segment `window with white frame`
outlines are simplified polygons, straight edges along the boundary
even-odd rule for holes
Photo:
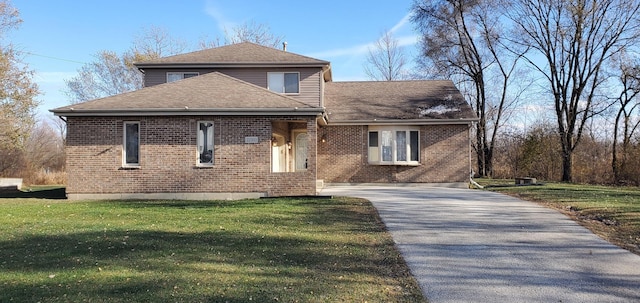
[[[385,126],[383,127],[369,127],[368,154],[369,163],[383,165],[418,165],[420,160],[419,157],[419,131],[418,127],[397,127]]]
[[[168,72],[167,75],[167,83],[168,83],[188,78],[197,76],[200,74],[197,72]]]
[[[201,166],[209,166],[213,165],[214,134],[213,121],[199,121],[197,128],[197,164]]]
[[[277,93],[292,94],[299,94],[299,80],[300,76],[298,72],[268,72],[267,75],[268,84],[268,89],[272,91]]]
[[[131,166],[135,167],[140,165],[139,157],[140,143],[140,123],[136,121],[134,122],[123,122],[123,166]]]

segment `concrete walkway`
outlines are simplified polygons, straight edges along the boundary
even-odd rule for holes
[[[370,200],[378,211],[430,303],[457,302],[640,302],[640,257],[606,242],[556,211],[501,194],[477,190],[417,187],[365,186],[337,186],[324,189],[320,194],[361,197]]]

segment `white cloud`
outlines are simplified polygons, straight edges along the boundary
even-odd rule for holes
[[[396,38],[398,41],[398,46],[407,46],[414,45],[419,42],[420,36],[416,35],[411,35],[413,36],[405,36]]]
[[[228,20],[222,12],[217,6],[214,1],[210,0],[206,2],[205,9],[205,13],[209,16],[214,19],[220,32],[224,32],[227,29],[233,28],[236,24],[233,22]]]
[[[403,27],[404,27],[405,24],[407,24],[412,16],[413,12],[410,12],[404,16],[400,21],[389,30],[390,33],[394,33],[396,32]]]
[[[307,54],[307,56],[317,58],[332,58],[344,56],[350,56],[366,54],[369,47],[373,45],[373,43],[367,43],[369,44],[364,44],[336,49]]]
[[[366,44],[362,44],[348,47],[335,49],[313,53],[305,54],[310,57],[327,59],[325,58],[333,58],[345,56],[358,56],[367,54],[369,49],[375,46],[375,41]],[[414,35],[412,36],[405,36],[396,38],[398,41],[398,46],[408,46],[416,44],[419,40],[419,36]]]
[[[36,72],[34,76],[35,82],[41,84],[64,84],[64,80],[69,79],[77,75],[77,72]]]
[[[329,50],[306,54],[306,55],[310,57],[326,59],[347,56],[353,57],[358,56],[366,55],[369,49],[375,46],[376,40],[368,43]],[[419,40],[419,35],[406,35],[394,38],[397,39],[399,47],[415,45]],[[394,34],[404,27],[410,20],[412,14],[411,12],[407,14],[387,32]]]

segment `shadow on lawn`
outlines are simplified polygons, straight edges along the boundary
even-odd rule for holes
[[[52,199],[67,199],[66,195],[65,188],[57,188],[53,189],[42,190],[32,191],[10,190],[4,190],[0,191],[0,198],[29,198]]]

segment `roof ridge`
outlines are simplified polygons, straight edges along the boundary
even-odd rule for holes
[[[328,63],[328,61],[319,59],[304,55],[292,52],[287,51],[277,48],[255,43],[248,41],[242,41],[244,42],[236,43],[237,44],[248,44],[278,51],[280,52],[294,55],[308,59],[320,61],[324,61]]]
[[[178,54],[134,63],[137,67],[141,68],[159,65],[172,65],[191,64],[200,65],[204,64],[213,65],[219,64],[223,65],[232,64],[302,64],[329,65],[330,62],[291,52],[285,51],[280,49],[251,42],[236,43]]]

